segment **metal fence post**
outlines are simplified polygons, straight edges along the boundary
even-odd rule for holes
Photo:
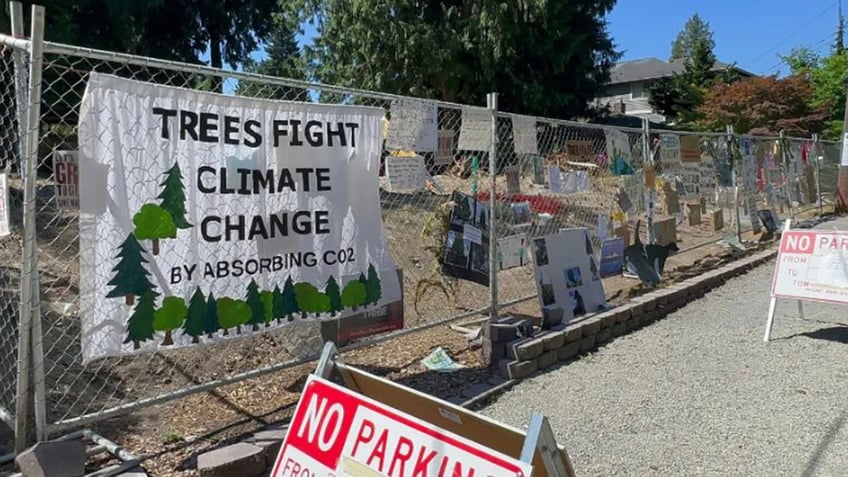
[[[737,238],[741,243],[742,237],[742,232],[740,206],[739,202],[740,190],[740,181],[739,170],[742,165],[741,143],[739,145],[739,139],[735,134],[733,125],[727,125],[726,129],[727,135],[727,148],[729,156],[732,173],[732,177],[734,193],[735,225]],[[739,160],[737,161],[737,155]]]
[[[21,282],[21,296],[18,361],[18,374],[16,406],[15,450],[20,451],[26,448],[27,440],[26,430],[28,410],[31,332],[34,304],[39,298],[34,292],[33,280],[37,278],[36,263],[36,179],[38,154],[40,109],[41,105],[41,87],[43,46],[45,11],[42,6],[32,5],[31,43],[29,73],[29,104],[28,108],[25,167],[21,169],[24,182],[24,246]]]
[[[496,229],[497,225],[496,206],[497,150],[498,137],[497,128],[497,93],[489,93],[487,96],[487,106],[491,112],[492,117],[491,122],[491,139],[489,156],[490,182],[489,206],[490,212],[489,231],[489,286],[491,295],[490,298],[491,304],[490,321],[498,318],[498,299],[497,276],[497,236]]]
[[[655,189],[656,171],[656,165],[653,158],[652,149],[650,145],[650,126],[647,118],[642,118],[643,155],[645,159],[643,166],[643,173],[645,175],[646,167],[650,167],[654,176],[654,180],[653,187],[648,187],[647,180],[645,186],[645,193],[647,197],[643,197],[642,200],[647,199],[646,207],[647,221],[647,236],[649,245],[655,243],[654,228],[656,193]],[[647,178],[647,174],[643,177]]]
[[[783,188],[789,210],[790,218],[794,221],[794,209],[792,203],[792,192],[790,183],[791,175],[789,168],[787,149],[788,146],[784,131],[782,129],[779,134],[779,139],[781,147],[781,167],[783,179]]]
[[[812,136],[813,146],[812,151],[814,156],[816,189],[816,201],[818,205],[819,212],[818,213],[819,216],[823,215],[823,205],[821,185],[821,164],[824,156],[820,154],[820,150],[819,135],[815,132]]]

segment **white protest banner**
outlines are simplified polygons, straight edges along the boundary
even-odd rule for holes
[[[228,96],[145,83],[92,72],[81,106],[79,130],[80,186],[80,278],[82,349],[84,363],[100,357],[166,349],[220,340],[280,326],[299,319],[340,318],[401,299],[397,273],[386,244],[380,210],[378,182],[382,109],[376,108],[273,101]],[[228,164],[241,164],[234,172]]]
[[[514,152],[517,154],[537,154],[538,150],[537,141],[536,118],[527,116],[511,115],[513,131],[514,145]]]
[[[7,179],[7,175],[4,173],[0,173],[0,237],[10,236],[11,230],[10,223],[9,200],[9,192]]]
[[[435,475],[506,477],[529,477],[532,473],[532,466],[455,434],[314,375],[309,376],[272,470],[271,477],[307,476],[311,477],[352,476],[381,476],[404,477]]]
[[[809,230],[789,230],[782,233],[771,293],[774,297],[842,304],[848,304],[848,232]]]
[[[57,208],[65,210],[76,210],[79,208],[78,171],[78,151],[57,151],[53,152],[53,166],[55,185],[55,190],[56,204]]]
[[[428,175],[426,170],[424,158],[418,155],[411,157],[388,156],[385,158],[386,174],[388,181],[388,190],[392,192],[403,191],[417,191],[425,188]]]
[[[457,149],[468,151],[489,151],[491,148],[492,136],[492,113],[489,109],[469,107],[463,107],[461,115],[461,125]]]
[[[438,125],[438,109],[436,104],[422,101],[407,99],[397,99],[392,101],[390,110],[391,118],[389,122],[386,144],[387,149],[400,150],[411,150],[419,152],[433,152],[437,151]]]
[[[434,157],[434,165],[448,165],[452,163],[454,159],[455,145],[455,132],[452,130],[438,130],[438,146],[437,151]]]

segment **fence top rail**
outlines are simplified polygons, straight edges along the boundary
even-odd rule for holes
[[[475,106],[430,99],[413,97],[346,87],[322,84],[308,81],[284,78],[248,72],[230,71],[203,65],[196,65],[177,61],[160,59],[129,54],[76,46],[53,42],[44,42],[44,54],[73,56],[95,60],[127,64],[136,66],[149,67],[195,74],[215,76],[223,78],[231,78],[239,80],[259,82],[281,86],[309,89],[330,93],[368,97],[375,99],[388,101],[397,100],[415,100],[434,104],[444,108],[460,109],[464,107],[472,107],[485,108],[484,106]]]
[[[0,33],[0,45],[4,45],[9,47],[15,49],[23,50],[29,52],[31,47],[31,42],[27,39]]]
[[[638,133],[642,133],[642,129],[629,127],[609,125],[569,120],[556,119],[548,117],[522,114],[505,111],[497,111],[497,117],[505,119],[509,119],[515,116],[522,117],[533,118],[537,122],[547,123],[556,126],[562,126],[578,128],[597,129],[615,129],[623,132]]]

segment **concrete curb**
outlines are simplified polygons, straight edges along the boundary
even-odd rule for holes
[[[743,274],[777,256],[777,248],[770,248],[731,262],[719,268],[637,297],[622,305],[567,327],[569,337],[576,337],[577,341],[567,339],[563,347],[558,350],[558,362],[565,362],[594,351],[617,338],[628,334],[663,318],[683,307],[693,300],[703,297],[707,292],[722,285],[729,279]],[[507,381],[463,402],[462,407],[478,408],[488,400],[504,392],[524,379],[542,373],[547,368],[552,367],[554,363],[539,362],[540,356],[530,360],[512,362],[512,366],[506,367],[507,371],[518,370],[534,370],[530,372],[507,376]]]

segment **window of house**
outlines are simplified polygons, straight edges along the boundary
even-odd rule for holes
[[[630,92],[632,98],[643,98],[647,96],[647,92],[644,83],[641,82],[637,83],[632,83]]]

